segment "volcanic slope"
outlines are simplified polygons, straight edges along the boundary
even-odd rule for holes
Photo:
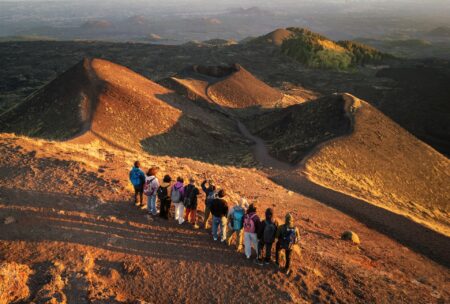
[[[73,140],[80,143],[86,143],[96,139],[131,150],[142,148],[152,153],[166,155],[200,157],[207,155],[215,159],[228,159],[227,153],[231,153],[230,144],[236,145],[241,149],[237,149],[243,158],[248,150],[245,141],[240,135],[231,120],[222,115],[209,111],[168,89],[137,74],[125,67],[101,59],[85,59],[67,71],[18,106],[1,117],[3,131],[56,140]],[[203,146],[204,141],[212,144]]]
[[[268,141],[270,153],[280,159],[295,163],[301,159],[297,155],[305,156],[297,171],[316,184],[356,197],[411,219],[445,235],[450,236],[449,210],[450,194],[450,161],[445,157],[406,131],[369,104],[348,94],[343,94],[323,98],[300,105],[294,106],[261,116],[253,124],[261,126],[259,130],[253,127],[257,134]],[[319,144],[309,155],[304,148],[310,148]]]
[[[267,34],[253,39],[248,42],[248,43],[252,44],[256,44],[273,45],[278,47],[282,47],[281,46],[284,40],[288,39],[294,35],[294,32],[293,32],[288,29],[283,28],[279,28]]]
[[[225,109],[231,109],[238,110],[247,109],[270,108],[290,105],[305,101],[299,96],[291,96],[271,87],[251,74],[251,73],[237,63],[229,66],[194,66],[189,68],[175,76],[171,77],[170,81],[174,89],[192,99],[205,101],[216,104]]]
[[[71,142],[57,142],[0,134],[0,278],[9,278],[0,282],[0,299],[25,303],[43,303],[51,300],[60,303],[260,303],[262,299],[271,303],[423,303],[448,303],[448,269],[402,246],[388,237],[373,230],[342,213],[301,195],[290,192],[273,182],[261,170],[214,165],[186,158],[160,157],[134,151],[130,152],[94,142],[82,145]],[[128,170],[137,157],[145,168],[152,165],[160,167],[159,178],[167,174],[174,176],[195,176],[198,182],[206,175],[214,179],[219,186],[227,190],[227,200],[232,204],[238,201],[239,194],[258,200],[258,212],[261,217],[267,207],[275,207],[278,218],[291,211],[300,229],[301,257],[294,255],[292,274],[288,276],[276,269],[275,265],[259,266],[244,258],[243,254],[219,242],[214,242],[209,232],[176,223],[172,218],[168,221],[148,215],[131,204],[132,188],[128,180]],[[349,229],[357,232],[362,241],[358,246],[340,239],[340,233]],[[199,216],[203,216],[204,194],[199,199]]]

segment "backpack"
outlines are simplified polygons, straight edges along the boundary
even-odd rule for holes
[[[275,239],[276,229],[277,229],[276,226],[274,222],[271,222],[265,221],[265,225],[263,233],[263,241],[266,243],[273,243]]]
[[[212,206],[212,202],[216,199],[218,198],[217,192],[214,190],[213,190],[209,192],[206,199],[206,204],[211,207]]]
[[[285,249],[290,249],[297,241],[296,233],[296,229],[295,228],[291,228],[285,227],[284,230],[281,235],[281,247]]]
[[[156,179],[154,178],[151,179],[147,181],[146,182],[144,186],[144,194],[148,196],[150,196],[154,194],[154,190],[152,186],[152,182]]]
[[[244,232],[251,233],[255,233],[256,227],[255,228],[255,223],[253,219],[256,215],[257,214],[251,214],[253,215],[246,214],[244,218]]]
[[[168,187],[162,187],[160,186],[157,191],[157,196],[160,201],[163,201],[167,199],[168,197]]]
[[[181,193],[180,191],[182,187],[178,188],[177,188],[174,186],[172,190],[171,197],[172,202],[175,203],[179,203],[181,199]]]
[[[137,187],[140,186],[142,182],[141,177],[140,169],[133,168],[130,173],[130,180],[133,185]]]
[[[184,206],[188,208],[192,206],[192,204],[194,201],[195,186],[192,186],[190,185],[185,188],[185,196],[183,202]]]
[[[243,208],[235,208],[233,212],[233,230],[238,231],[242,229],[243,227],[243,220],[244,214],[245,212]]]

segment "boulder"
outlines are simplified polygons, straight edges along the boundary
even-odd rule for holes
[[[341,238],[342,240],[346,240],[351,241],[355,244],[360,244],[360,240],[358,235],[355,232],[351,231],[346,231],[342,233]]]

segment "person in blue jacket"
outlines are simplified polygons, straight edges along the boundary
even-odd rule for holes
[[[143,193],[145,181],[145,176],[144,172],[140,169],[140,161],[135,161],[134,166],[131,170],[129,174],[129,178],[134,188],[135,192],[134,197],[136,207],[137,206],[143,206]]]

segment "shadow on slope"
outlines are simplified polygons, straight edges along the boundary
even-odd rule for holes
[[[218,165],[229,165],[241,167],[254,167],[254,161],[249,148],[249,141],[244,138],[240,133],[238,127],[233,119],[229,114],[228,110],[214,106],[203,100],[192,101],[185,99],[180,103],[172,101],[181,96],[174,93],[157,95],[158,98],[165,101],[172,106],[178,109],[183,113],[177,121],[167,132],[157,135],[148,137],[141,140],[141,145],[145,151],[152,155],[189,158]],[[195,108],[196,113],[192,113]]]
[[[216,246],[211,246],[209,235],[201,231],[189,229],[156,217],[150,222],[143,217],[141,211],[130,207],[129,203],[119,202],[99,203],[96,198],[45,192],[16,190],[5,188],[0,188],[0,213],[2,217],[11,216],[17,219],[16,223],[2,228],[0,235],[1,240],[14,241],[42,242],[46,241],[76,243],[83,245],[92,246],[111,251],[166,259],[218,263],[231,266],[238,262],[232,249]],[[223,253],[228,250],[228,254]]]
[[[270,154],[276,158],[290,163],[295,164],[302,160],[314,147],[333,138],[339,137],[352,132],[350,120],[345,111],[344,107],[345,101],[340,95],[333,95],[295,105],[282,109],[276,109],[257,116],[246,123],[252,133],[264,139],[268,146]]]
[[[95,112],[98,105],[97,101],[101,93],[104,89],[105,83],[98,78],[92,70],[91,65],[91,60],[85,59],[77,64],[60,75],[48,84],[31,95],[15,107],[1,114],[0,119],[2,127],[2,131],[9,132],[14,132],[34,137],[38,137],[49,139],[63,140],[84,132],[88,130],[91,124],[92,114]]]
[[[286,188],[312,198],[318,201],[349,215],[373,229],[391,237],[406,246],[419,253],[424,255],[437,262],[447,267],[450,267],[450,258],[448,254],[450,251],[450,238],[434,230],[428,228],[406,217],[375,205],[369,202],[365,201],[317,184],[307,179],[305,176],[293,174],[281,174],[270,177],[273,181]]]

